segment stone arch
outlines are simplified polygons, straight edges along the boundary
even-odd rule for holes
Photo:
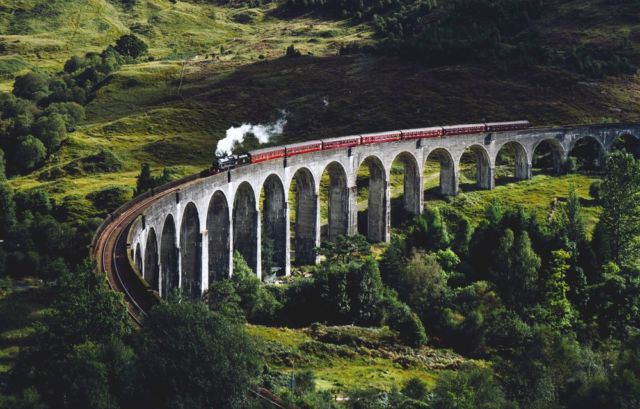
[[[347,183],[347,175],[343,166],[337,162],[332,162],[324,168],[323,175],[327,174],[329,178],[327,192],[327,215],[328,219],[327,234],[328,240],[335,241],[339,235],[346,235],[349,231],[349,189]]]
[[[147,236],[144,258],[144,278],[154,291],[159,291],[159,275],[158,252],[158,247],[156,234],[154,229],[151,228]]]
[[[616,150],[624,150],[628,152],[633,154],[636,159],[640,158],[640,138],[634,134],[625,132],[618,135],[611,142],[607,150],[609,152]]]
[[[176,246],[176,229],[174,219],[172,215],[168,215],[166,219],[163,227],[161,239],[160,254],[162,285],[162,297],[166,298],[173,290],[178,288],[179,284],[178,261],[178,249]]]
[[[607,150],[600,139],[592,135],[585,135],[579,137],[572,141],[568,153],[568,157],[573,157],[581,162],[578,167],[586,170],[593,169],[600,169],[604,163],[604,158]]]
[[[137,268],[141,275],[143,271],[142,254],[140,243],[137,243],[134,254],[134,261]]]
[[[450,152],[443,148],[436,148],[430,152],[425,160],[425,162],[432,160],[436,160],[439,164],[439,194],[445,196],[455,196],[458,191],[458,175],[457,175],[455,163]],[[427,167],[425,166],[425,171]]]
[[[422,203],[422,193],[421,184],[422,180],[417,159],[414,155],[405,151],[398,154],[392,162],[390,172],[391,182],[397,175],[399,169],[397,164],[402,165],[402,213],[405,215],[416,215],[420,214]],[[395,219],[395,204],[392,204],[392,220]],[[397,224],[394,220],[392,224]]]
[[[566,152],[562,144],[556,138],[548,138],[537,142],[532,149],[532,167],[546,169],[551,169],[554,174],[560,174],[563,169]]]
[[[189,298],[196,299],[200,297],[202,292],[201,285],[202,239],[199,216],[196,206],[192,201],[185,207],[181,223],[180,238],[181,271],[182,275],[181,286],[184,292]]]
[[[315,247],[319,244],[317,243],[318,221],[318,197],[315,190],[315,183],[314,178],[310,170],[306,168],[300,168],[295,173],[292,179],[289,191],[289,200],[295,197],[295,205],[292,211],[293,238],[294,262],[299,265],[312,264],[316,261]]]
[[[279,176],[275,174],[271,174],[265,180],[263,184],[261,195],[264,199],[262,202],[262,227],[261,231],[262,249],[270,248],[271,252],[271,260],[266,260],[270,255],[265,251],[262,252],[262,256],[263,266],[272,264],[277,270],[284,271],[286,262],[286,230],[287,226],[286,211],[287,204],[285,200],[285,195],[284,186]],[[271,274],[271,271],[262,271],[263,276]]]
[[[475,145],[468,146],[460,157],[458,169],[462,169],[462,165],[466,158],[471,157],[475,164],[475,170],[474,174],[477,188],[482,189],[492,189],[494,186],[494,180],[493,171],[489,155],[486,149],[482,146],[478,144],[473,144]]]
[[[525,180],[531,178],[531,170],[526,149],[522,144],[516,141],[510,141],[501,145],[498,150],[494,162],[497,168],[501,162],[507,162],[503,155],[513,155],[514,177],[517,180]]]
[[[233,248],[241,254],[249,266],[254,272],[258,271],[257,267],[258,257],[257,251],[258,237],[258,214],[254,190],[248,182],[242,182],[236,191],[234,200],[233,211]]]
[[[375,242],[381,242],[386,241],[387,227],[389,224],[388,215],[388,186],[387,175],[382,161],[376,156],[371,155],[365,158],[360,164],[359,169],[364,165],[368,170],[368,190],[367,199],[366,222],[359,223],[359,232],[366,235],[369,240]]]
[[[207,226],[209,266],[209,283],[229,277],[230,257],[230,246],[231,242],[230,231],[229,208],[227,199],[222,191],[216,191],[213,195],[210,201],[207,213]]]

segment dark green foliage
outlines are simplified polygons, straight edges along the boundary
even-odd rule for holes
[[[621,268],[611,261],[605,265],[599,282],[591,287],[591,307],[599,325],[600,334],[605,338],[611,337],[621,339],[625,339],[637,332],[640,327],[640,312],[637,307],[640,302],[640,272],[637,267],[625,267]]]
[[[18,171],[25,173],[33,169],[44,161],[47,153],[47,150],[45,146],[42,142],[31,135],[21,137],[17,139],[17,147],[15,151],[15,162]]]
[[[408,246],[428,251],[435,251],[447,248],[451,242],[446,222],[444,221],[438,208],[424,210],[424,214],[418,217],[410,229],[407,236]]]
[[[0,182],[6,180],[6,162],[4,152],[1,148],[0,150]]]
[[[94,154],[86,156],[71,162],[64,166],[63,169],[67,174],[75,175],[116,172],[122,169],[123,163],[119,157],[111,151],[107,149],[102,149]]]
[[[93,204],[95,208],[105,213],[109,213],[112,212],[128,201],[132,199],[132,189],[119,186],[108,186],[97,191],[88,194],[87,197]]]
[[[49,116],[56,114],[61,115],[68,130],[70,131],[73,129],[85,119],[85,110],[83,106],[75,102],[57,102],[49,105],[45,110],[45,114]]]
[[[364,260],[371,255],[370,245],[366,238],[363,235],[357,234],[353,236],[349,236],[339,235],[335,242],[327,241],[323,241],[320,248],[317,249],[318,254],[325,257],[327,262],[343,262]]]
[[[135,59],[147,53],[148,49],[147,44],[138,37],[132,34],[128,34],[120,37],[116,42],[115,48],[117,52],[124,56],[129,57]]]
[[[194,408],[242,408],[250,384],[258,374],[258,359],[253,342],[241,327],[227,321],[220,315],[209,311],[205,305],[200,303],[179,302],[160,304],[152,310],[142,330],[137,336],[136,348],[139,358],[139,372],[140,376],[135,385],[138,407],[169,408],[185,407]]]
[[[118,355],[129,355],[130,351],[118,341],[130,332],[128,318],[122,295],[114,292],[109,289],[103,276],[97,274],[88,261],[74,273],[65,272],[57,284],[56,291],[58,296],[53,304],[51,313],[45,317],[35,336],[30,348],[23,353],[15,369],[12,382],[18,387],[22,385],[35,385],[40,394],[49,407],[70,408],[96,407],[101,408],[109,408],[117,402],[107,383],[107,379],[117,374],[117,366],[122,362],[106,352],[118,350]]]
[[[533,302],[539,296],[538,277],[538,271],[541,265],[541,260],[533,249],[527,232],[521,232],[517,236],[508,228],[503,236],[499,238],[497,250],[492,254],[495,258],[489,268],[488,277],[496,286],[504,302],[507,306],[521,311],[525,306]]]
[[[42,116],[36,121],[32,129],[35,135],[44,145],[47,149],[49,155],[57,150],[62,142],[66,137],[66,124],[63,116],[57,113],[53,113],[49,116]]]
[[[135,195],[137,196],[149,190],[162,185],[171,181],[173,178],[169,170],[165,168],[160,176],[152,176],[150,165],[144,162],[141,166],[141,170],[137,178],[136,185]]]
[[[46,97],[49,91],[48,85],[49,77],[45,74],[37,72],[29,72],[29,73],[16,77],[13,89],[13,93],[15,96],[33,101],[38,101],[43,98]]]
[[[385,303],[385,312],[386,316],[385,321],[390,328],[398,332],[400,340],[407,345],[415,347],[419,347],[427,342],[427,338],[425,330],[419,317],[412,311],[410,307],[392,297],[388,297]]]
[[[609,155],[606,160],[606,173],[601,188],[601,199],[603,210],[601,219],[603,231],[608,239],[611,259],[618,264],[627,263],[632,263],[637,260],[640,253],[636,239],[640,234],[640,161],[635,160],[632,154],[616,151]]]
[[[233,256],[233,275],[230,280],[231,288],[224,284],[214,284],[210,290],[211,294],[206,297],[208,304],[213,309],[236,319],[245,319],[255,323],[271,323],[281,306],[272,294],[261,283],[253,271],[248,265],[240,253],[236,251]]]
[[[432,401],[432,407],[436,409],[450,409],[454,408],[467,409],[496,409],[513,407],[507,401],[504,394],[491,369],[485,368],[469,368],[454,372],[446,372],[439,377]]]
[[[6,239],[8,233],[12,230],[16,223],[16,214],[15,203],[13,197],[13,191],[8,184],[3,182],[4,183],[0,183],[0,239]]]
[[[244,311],[241,307],[241,298],[237,293],[233,283],[229,280],[215,281],[204,294],[203,298],[205,302],[212,311],[219,313],[231,321],[242,322],[247,318]]]
[[[394,235],[391,239],[391,242],[383,254],[380,263],[380,267],[381,277],[385,285],[386,285],[392,288],[399,288],[400,282],[399,283],[400,273],[403,269],[406,262],[405,258],[407,253],[406,248],[406,243],[403,238]]]
[[[413,399],[418,400],[424,400],[427,396],[427,388],[425,383],[421,379],[416,377],[412,377],[406,381],[402,387],[401,392],[405,395]]]

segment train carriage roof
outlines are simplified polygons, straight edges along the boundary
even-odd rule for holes
[[[270,147],[267,147],[253,150],[248,153],[251,155],[255,155],[267,153],[280,151],[284,151],[284,146],[274,146]]]
[[[309,140],[311,141],[306,141],[300,142],[284,145],[284,148],[293,148],[306,146],[318,144],[321,144],[321,140]]]
[[[325,143],[332,142],[346,141],[347,140],[356,139],[360,138],[360,135],[349,135],[347,136],[342,136],[322,139],[321,142]]]

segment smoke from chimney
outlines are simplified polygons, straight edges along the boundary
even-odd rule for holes
[[[216,151],[216,156],[230,155],[235,145],[244,143],[245,135],[250,133],[254,135],[260,144],[268,143],[272,137],[281,135],[287,122],[287,112],[284,110],[280,110],[281,116],[276,122],[268,124],[256,124],[244,123],[238,127],[231,127],[226,130],[226,135],[224,139],[218,141]]]

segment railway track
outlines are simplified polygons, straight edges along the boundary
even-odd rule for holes
[[[105,274],[111,288],[124,294],[128,312],[130,317],[137,325],[141,325],[141,320],[153,305],[155,301],[153,296],[142,283],[128,261],[126,237],[131,224],[141,213],[145,208],[160,196],[152,196],[114,216],[110,214],[107,225],[97,238],[93,254],[97,263],[98,271]]]

